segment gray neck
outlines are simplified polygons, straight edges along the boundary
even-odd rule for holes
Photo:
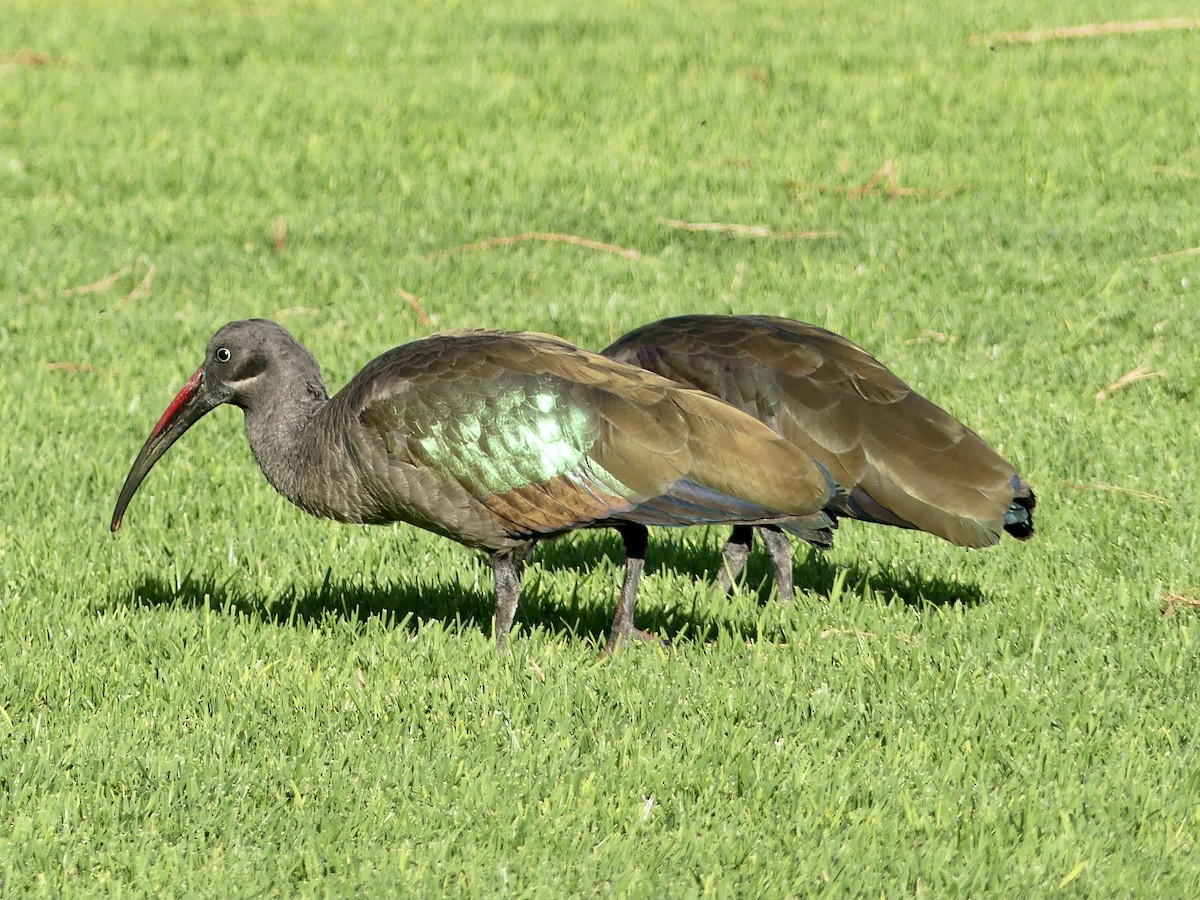
[[[324,416],[319,415],[329,404],[328,393],[318,375],[300,382],[284,380],[270,395],[256,397],[253,407],[244,407],[246,434],[253,453],[266,478],[278,492],[303,509],[316,515],[341,518],[339,496],[345,492],[336,482],[336,458],[340,444],[323,424]]]

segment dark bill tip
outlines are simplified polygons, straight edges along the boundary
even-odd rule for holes
[[[197,421],[218,404],[203,390],[202,368],[196,371],[172,401],[156,425],[133,463],[119,495],[109,529],[115,533],[121,527],[125,510],[141,483],[154,465],[176,441]]]

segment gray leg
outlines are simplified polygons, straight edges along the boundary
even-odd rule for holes
[[[648,541],[648,530],[642,525],[623,524],[616,526],[624,541],[626,552],[626,570],[608,641],[603,652],[606,656],[612,654],[622,642],[628,639],[656,642],[656,637],[634,627],[636,596],[645,562],[645,554]]]
[[[512,551],[516,575],[519,580],[523,575],[525,568],[532,560],[537,541],[531,540]]]
[[[491,558],[493,571],[496,600],[495,599],[494,631],[497,649],[502,651],[507,648],[507,638],[512,626],[518,604],[520,588],[519,575],[513,551],[494,553]],[[520,547],[516,552],[517,556],[522,552]]]
[[[753,527],[746,525],[738,525],[733,528],[729,539],[722,548],[723,563],[717,577],[717,584],[726,593],[732,592],[734,583],[743,570],[750,552],[753,534]]]
[[[794,598],[792,547],[788,536],[775,526],[764,526],[759,528],[759,534],[773,567],[775,583],[781,602],[791,602]]]

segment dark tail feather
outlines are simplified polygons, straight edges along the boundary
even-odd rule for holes
[[[855,487],[848,493],[843,491],[832,499],[826,509],[836,514],[846,518],[909,529],[916,528],[913,524],[903,519],[874,499],[860,485]]]
[[[837,519],[823,511],[819,511],[806,516],[779,523],[779,527],[795,536],[800,538],[819,549],[828,549],[832,546],[834,538],[833,532],[837,527]]]
[[[1004,518],[1004,530],[1014,537],[1020,540],[1025,540],[1031,537],[1035,531],[1033,513],[1036,503],[1036,497],[1030,485],[1019,476],[1014,475],[1012,480],[1014,496],[1013,502],[1007,511]]]
[[[824,550],[832,547],[834,536],[833,532],[837,527],[837,515],[842,513],[849,502],[849,496],[845,488],[836,482],[827,468],[819,460],[812,460],[826,479],[829,486],[830,496],[823,510],[779,524],[780,528],[804,540],[814,547]]]

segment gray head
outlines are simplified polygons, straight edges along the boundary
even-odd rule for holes
[[[279,390],[321,381],[319,365],[311,353],[280,325],[265,319],[251,319],[232,322],[222,327],[210,340],[207,346],[204,363],[200,369],[202,392],[208,392],[215,401],[212,406],[227,402],[249,411],[270,400]]]
[[[119,529],[125,509],[150,469],[183,434],[206,414],[221,404],[230,403],[243,409],[249,418],[253,411],[272,408],[287,393],[302,390],[319,400],[327,397],[316,360],[291,334],[275,323],[261,318],[229,323],[221,328],[208,343],[204,361],[176,396],[155,426],[132,466],[117,501],[111,524],[112,531]]]

